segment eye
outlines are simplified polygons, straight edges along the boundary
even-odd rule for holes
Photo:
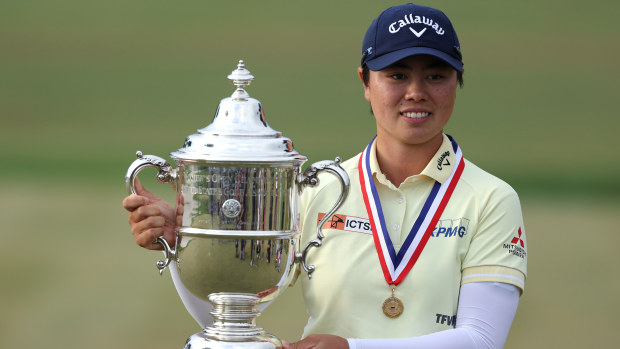
[[[406,78],[405,74],[399,73],[395,73],[390,75],[394,80],[402,80]]]
[[[446,77],[441,74],[432,74],[430,75],[426,78],[433,81],[437,81],[443,79],[444,77]]]

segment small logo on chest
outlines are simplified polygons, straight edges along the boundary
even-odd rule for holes
[[[368,234],[372,235],[372,230],[369,219],[352,216],[348,216],[340,214],[335,214],[323,225],[322,229],[332,229],[348,231],[361,233]],[[319,213],[317,221],[317,226],[321,220],[325,215],[325,213]]]
[[[469,219],[465,218],[459,218],[457,219],[443,219],[439,221],[436,227],[435,227],[431,236],[435,238],[445,238],[456,237],[460,238],[464,237],[467,233],[469,224]]]
[[[437,168],[438,170],[442,170],[443,168],[443,166],[448,166],[451,164],[448,159],[448,158],[450,155],[450,151],[445,151],[437,160]]]

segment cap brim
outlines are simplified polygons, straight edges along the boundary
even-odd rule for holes
[[[405,58],[417,55],[430,55],[438,58],[444,61],[458,71],[463,71],[463,63],[459,60],[441,51],[435,49],[424,47],[410,47],[405,49],[389,53],[384,55],[367,61],[366,63],[370,70],[376,71],[384,69],[393,64]]]

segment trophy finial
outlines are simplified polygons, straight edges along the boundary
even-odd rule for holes
[[[248,98],[249,94],[245,91],[245,87],[249,86],[254,77],[246,68],[243,60],[239,60],[239,62],[236,70],[232,71],[232,72],[228,77],[237,88],[237,90],[233,93],[232,98],[236,100],[244,100]]]

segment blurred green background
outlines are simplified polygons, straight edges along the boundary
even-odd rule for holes
[[[270,125],[295,141],[295,148],[313,161],[356,155],[373,135],[374,123],[356,74],[363,35],[371,20],[394,1],[204,1],[118,0],[96,1],[58,0],[0,1],[0,215],[2,243],[0,247],[0,348],[181,348],[187,336],[200,330],[181,304],[167,273],[160,278],[153,263],[162,255],[141,249],[133,241],[121,203],[125,193],[123,177],[137,150],[165,157],[181,146],[185,137],[210,123],[219,101],[234,92],[226,77],[242,58],[256,79],[247,91],[262,102]],[[614,332],[618,326],[620,277],[619,228],[614,219],[620,212],[620,163],[612,145],[620,126],[618,97],[620,34],[617,18],[620,8],[617,1],[420,1],[440,8],[450,16],[459,34],[465,61],[465,88],[458,92],[456,110],[446,132],[454,135],[470,160],[513,185],[521,195],[529,246],[529,278],[506,348],[548,348],[617,347]],[[298,338],[306,321],[298,287],[294,287],[259,317],[259,323],[288,341]],[[149,180],[147,170],[141,177],[159,195],[170,195],[168,187]]]

